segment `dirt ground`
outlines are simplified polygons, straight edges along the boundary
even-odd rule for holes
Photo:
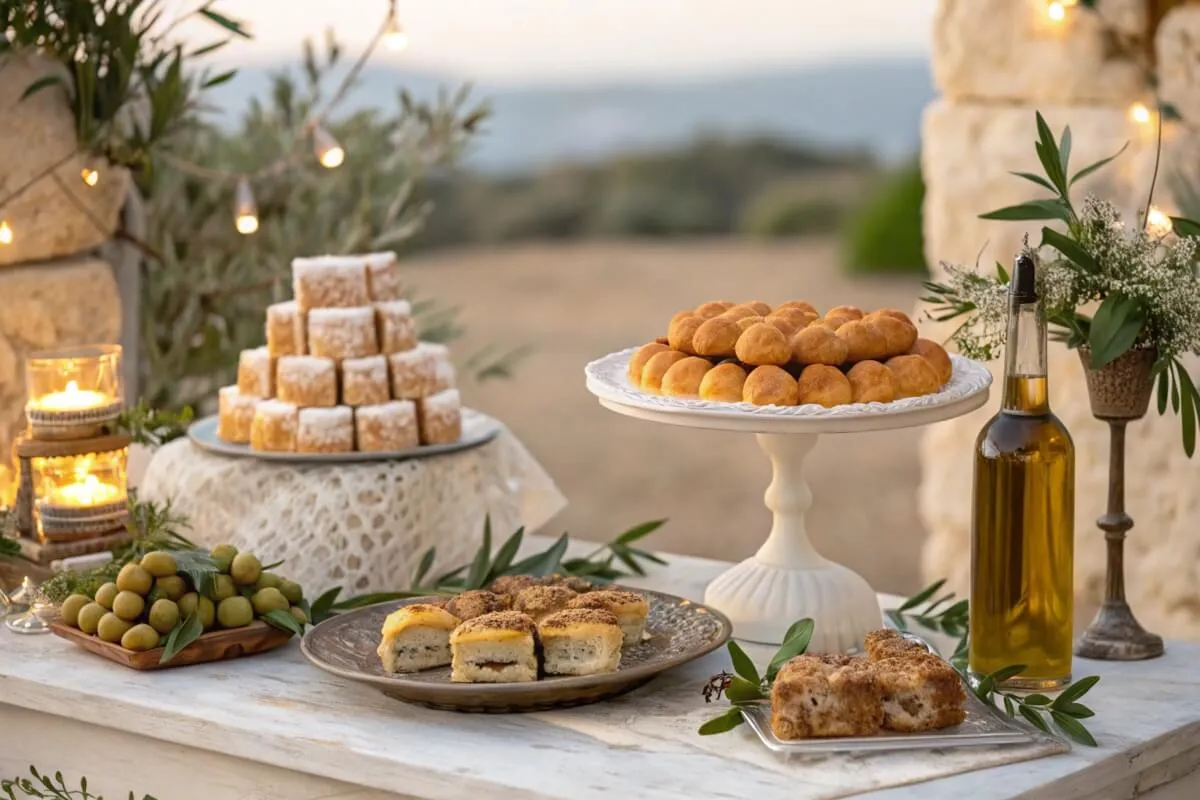
[[[822,239],[769,244],[717,239],[684,243],[602,243],[520,246],[439,253],[412,260],[407,266],[419,292],[460,307],[467,334],[454,345],[458,363],[484,345],[535,347],[511,380],[463,383],[464,401],[505,421],[553,476],[571,504],[543,531],[603,540],[637,522],[664,517],[670,521],[647,542],[657,549],[735,560],[751,555],[768,532],[771,518],[761,502],[769,479],[769,464],[752,436],[658,425],[625,417],[603,409],[584,387],[583,366],[593,358],[661,336],[672,313],[708,300],[809,300],[821,308],[844,303],[868,307],[911,307],[920,289],[915,278],[851,279],[839,273],[836,244]],[[811,537],[821,553],[858,571],[879,591],[909,593],[920,587],[917,552],[924,535],[916,512],[918,430],[822,437],[807,464],[807,476],[816,500],[808,518]]]

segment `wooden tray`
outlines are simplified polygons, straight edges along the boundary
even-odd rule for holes
[[[262,621],[256,621],[243,628],[213,631],[202,635],[181,651],[167,664],[159,664],[164,648],[159,647],[145,652],[129,651],[114,643],[107,642],[56,620],[49,624],[53,633],[115,663],[137,670],[152,670],[225,660],[262,653],[283,646],[294,635],[275,628]]]

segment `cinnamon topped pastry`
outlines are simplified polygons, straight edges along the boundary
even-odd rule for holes
[[[538,629],[543,648],[544,671],[549,675],[590,675],[617,671],[621,656],[622,632],[616,617],[608,611],[594,608],[572,608],[549,615],[539,623]]]
[[[567,607],[568,603],[577,596],[576,592],[564,586],[548,585],[537,585],[523,590],[515,596],[513,606],[515,610],[529,615],[535,622]]]
[[[642,641],[645,623],[649,609],[649,604],[645,597],[637,593],[621,590],[598,590],[573,598],[568,604],[568,608],[577,609],[601,609],[613,613],[622,629],[624,647],[638,644]]]
[[[504,594],[514,597],[526,588],[541,584],[540,580],[528,575],[503,575],[495,579],[489,587],[490,591],[497,594]]]
[[[482,590],[469,590],[461,593],[450,600],[445,606],[446,610],[462,621],[470,620],[483,615],[511,609],[512,600],[509,596]]]
[[[961,723],[965,718],[964,704],[966,697],[964,684],[957,672],[945,661],[927,652],[910,652],[898,657],[888,657],[872,663],[883,706],[883,728],[899,732],[912,732],[937,730]]]
[[[537,660],[535,652],[535,623],[528,615],[514,611],[500,611],[473,618],[459,625],[450,636],[452,659],[451,680],[455,682],[473,682],[496,683],[533,681],[537,679]]]
[[[382,629],[382,638],[377,650],[385,671],[392,673],[408,673],[445,665],[451,663],[450,640],[451,633],[459,624],[459,620],[444,609],[432,604],[413,604],[400,608],[385,619]]]
[[[883,721],[883,704],[872,669],[866,660],[842,656],[801,655],[789,660],[779,671],[772,686],[771,697],[771,726],[776,736],[783,740],[802,738],[871,735],[879,731]]]

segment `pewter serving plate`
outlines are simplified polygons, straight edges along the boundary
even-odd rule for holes
[[[730,637],[732,626],[726,617],[713,609],[675,596],[638,589],[651,603],[646,628],[649,637],[636,646],[623,648],[618,672],[578,677],[545,677],[535,682],[495,684],[481,683],[451,683],[449,666],[416,673],[392,675],[384,671],[376,651],[381,639],[381,627],[387,615],[403,605],[430,601],[428,597],[382,603],[332,617],[308,631],[301,642],[302,653],[319,669],[371,686],[396,699],[445,710],[498,713],[536,711],[584,705],[618,696],[644,685],[660,673],[700,657],[722,646]]]
[[[472,409],[462,408],[462,435],[459,441],[449,444],[429,445],[393,451],[328,453],[271,452],[252,450],[248,445],[228,443],[217,436],[218,416],[206,417],[195,422],[188,428],[188,435],[192,442],[202,449],[221,455],[267,461],[322,464],[327,463],[353,463],[401,460],[426,457],[460,451],[486,444],[497,436],[502,426],[497,420]]]

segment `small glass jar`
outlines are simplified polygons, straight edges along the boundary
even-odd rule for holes
[[[106,426],[117,419],[123,406],[122,351],[120,345],[98,344],[35,352],[26,361],[27,416],[31,436],[36,439],[66,439],[87,438],[101,434]]]
[[[127,469],[128,447],[103,452],[29,459],[32,473],[35,522],[39,538],[44,542],[90,538],[122,529],[127,513]]]

